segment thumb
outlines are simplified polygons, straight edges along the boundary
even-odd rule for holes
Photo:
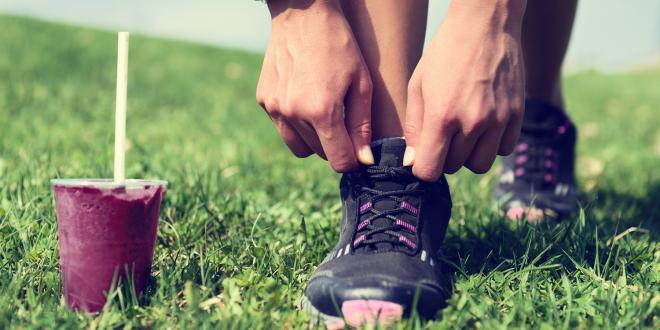
[[[421,85],[413,79],[411,79],[408,90],[406,111],[405,114],[404,133],[407,146],[404,154],[403,165],[406,166],[412,166],[415,158],[415,148],[419,140],[419,136],[421,132],[423,120],[423,101]]]
[[[362,74],[351,85],[346,96],[345,103],[345,117],[347,130],[353,144],[357,158],[362,164],[369,165],[374,165],[374,158],[370,147],[371,141],[371,113],[372,91],[372,84],[368,74]]]

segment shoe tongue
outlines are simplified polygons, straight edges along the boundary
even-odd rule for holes
[[[399,167],[403,166],[403,157],[406,146],[404,138],[389,138],[377,142],[372,145],[372,151],[374,155],[375,165],[381,167]],[[404,190],[409,183],[402,180],[394,180],[382,179],[374,182],[373,188],[382,191]],[[394,209],[399,207],[398,203],[392,199],[388,198],[384,198],[375,202],[373,207],[380,210],[385,210]],[[385,227],[391,225],[392,220],[384,218],[378,218],[373,221],[374,227]],[[382,252],[393,250],[394,246],[389,243],[379,243],[375,245],[375,249]],[[373,236],[374,239],[384,239],[389,238],[387,234],[381,233]],[[399,215],[398,217],[402,218],[414,224],[414,218],[409,219],[409,215]]]
[[[402,138],[387,138],[372,144],[372,151],[374,155],[375,165],[381,167],[401,167],[403,163],[403,157],[406,146],[405,140]],[[375,182],[374,188],[383,191],[400,190],[405,188],[405,183],[399,182],[392,180],[380,180]]]
[[[523,120],[523,127],[533,129],[548,129],[553,130],[557,127],[567,122],[568,118],[562,109],[546,102],[535,100],[527,100],[525,104],[525,112]]]
[[[404,153],[406,146],[405,140],[402,138],[388,138],[375,142],[372,145],[372,150],[375,159],[375,163],[377,166],[392,167],[398,167],[402,166]]]

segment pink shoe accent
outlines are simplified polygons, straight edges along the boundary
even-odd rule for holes
[[[360,327],[366,325],[372,327],[377,324],[381,326],[387,326],[401,319],[403,315],[403,307],[400,305],[392,302],[377,300],[352,300],[346,301],[342,304],[342,313],[347,324],[353,327]]]
[[[507,212],[507,217],[512,220],[521,220],[523,217],[525,213],[525,208],[519,207],[511,207]]]
[[[539,221],[543,219],[545,215],[543,210],[542,209],[532,208],[527,211],[527,218],[529,222],[534,222]]]
[[[355,247],[360,243],[365,240],[366,240],[366,236],[363,234],[356,238],[353,242],[353,246]]]
[[[521,143],[517,145],[515,149],[519,152],[523,152],[527,150],[528,148],[528,144],[526,143]]]
[[[360,214],[362,214],[371,209],[373,205],[371,201],[368,202],[360,206],[359,211]]]
[[[395,223],[395,224],[405,228],[414,233],[415,231],[416,233],[416,226],[399,219],[397,219]]]
[[[511,220],[517,221],[523,219],[526,214],[528,222],[535,222],[539,221],[543,219],[545,215],[544,211],[542,209],[522,207],[511,207],[507,212],[506,216]]]
[[[330,322],[325,324],[327,330],[334,330],[345,329],[345,325],[344,321],[340,320],[332,322]]]
[[[363,221],[358,225],[357,230],[360,230],[369,224],[370,224],[370,220],[368,219]]]
[[[414,206],[407,202],[403,201],[400,204],[400,208],[406,209],[407,210],[411,212],[412,214],[417,215],[418,213],[418,209]]]
[[[406,237],[402,235],[399,235],[399,241],[403,242],[405,244],[409,247],[414,250],[417,247],[416,244]]]
[[[519,165],[524,163],[527,162],[528,158],[526,155],[520,155],[515,158],[515,163]]]

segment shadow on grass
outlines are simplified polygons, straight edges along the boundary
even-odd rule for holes
[[[587,206],[600,222],[609,222],[610,228],[614,228],[618,224],[619,233],[626,229],[633,227],[645,229],[648,233],[653,241],[658,241],[660,238],[660,223],[657,218],[660,217],[660,181],[654,181],[649,183],[645,190],[644,196],[639,196],[624,193],[610,189],[599,189],[593,194],[588,195],[584,194],[581,196],[581,200],[589,200]]]
[[[446,238],[442,253],[449,276],[481,274],[485,276],[494,271],[505,269],[521,270],[525,267],[546,264],[561,265],[566,269],[574,269],[578,265],[597,269],[613,267],[610,258],[616,247],[616,257],[622,256],[631,259],[640,260],[634,254],[652,253],[653,244],[660,236],[660,223],[656,220],[660,213],[660,182],[650,182],[643,196],[628,194],[609,189],[600,189],[589,195],[584,194],[580,196],[580,201],[588,201],[584,205],[584,212],[575,217],[561,222],[549,221],[536,224],[531,224],[524,221],[514,222],[494,214],[482,214],[474,219],[465,219],[467,225],[451,226]],[[626,269],[630,273],[635,273],[636,267],[632,266]],[[478,214],[478,212],[466,212],[466,214]]]

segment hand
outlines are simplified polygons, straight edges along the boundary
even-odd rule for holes
[[[268,1],[272,16],[272,33],[265,56],[257,90],[257,101],[267,112],[290,150],[298,157],[306,157],[315,153],[328,160],[333,169],[339,172],[355,170],[359,161],[366,164],[373,164],[373,157],[370,146],[371,134],[371,107],[372,85],[370,76],[356,41],[337,1],[290,0]]]
[[[489,170],[498,154],[505,155],[510,154],[519,135],[524,107],[524,77],[520,41],[520,28],[524,6],[519,14],[509,6],[502,6],[480,1],[476,8],[470,7],[463,2],[459,4],[453,3],[445,20],[432,40],[417,66],[409,83],[408,98],[404,130],[408,146],[404,159],[404,165],[413,165],[413,173],[422,180],[436,181],[443,172],[453,173],[465,166],[476,173],[483,173]]]

